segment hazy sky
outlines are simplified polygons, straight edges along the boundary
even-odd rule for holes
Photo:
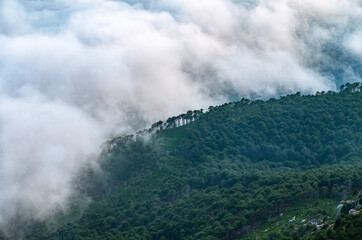
[[[206,108],[210,105],[219,104],[233,97],[257,97],[266,98],[299,91],[306,93],[325,90],[336,90],[339,85],[348,81],[361,81],[362,69],[362,2],[358,0],[233,0],[147,0],[141,1],[79,0],[0,0],[0,223],[4,223],[21,209],[29,218],[42,219],[50,215],[57,208],[63,209],[72,193],[72,180],[85,164],[94,164],[102,142],[115,135],[144,128],[156,121],[193,109]]]

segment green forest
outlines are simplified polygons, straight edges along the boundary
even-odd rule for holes
[[[185,240],[198,239],[211,240],[246,239],[257,236],[262,239],[358,239],[362,233],[361,214],[351,215],[345,211],[338,216],[335,209],[342,200],[352,199],[362,186],[362,83],[342,85],[339,92],[321,92],[311,95],[297,93],[266,101],[242,99],[205,110],[191,111],[163,122],[155,123],[151,129],[127,136],[121,136],[107,142],[101,155],[101,171],[88,170],[78,179],[83,195],[92,199],[91,203],[81,209],[75,202],[73,214],[64,215],[56,227],[50,228],[48,223],[33,223],[33,227],[27,232],[26,239],[55,239],[64,240],[87,239],[120,239]],[[306,217],[306,224],[301,227],[287,221],[294,210]],[[270,224],[283,214],[286,219],[283,227],[258,232],[266,224]],[[312,217],[325,218],[322,229],[317,229],[317,224],[308,223]]]

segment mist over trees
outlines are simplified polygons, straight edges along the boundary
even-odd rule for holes
[[[18,216],[28,219],[40,220],[49,218],[56,209],[68,210],[70,198],[77,194],[77,188],[72,185],[84,168],[90,165],[97,169],[97,160],[103,142],[115,136],[132,133],[149,126],[153,123],[190,110],[199,109],[245,98],[256,99],[267,99],[297,92],[309,94],[319,91],[336,91],[339,85],[360,80],[362,76],[362,24],[362,4],[360,0],[272,0],[266,1],[248,0],[28,0],[0,0],[0,160],[0,178],[4,184],[0,184],[0,224],[7,225],[10,218]],[[283,154],[294,154],[292,149],[282,149]],[[271,152],[275,151],[264,144],[262,151]]]
[[[321,92],[314,95],[302,95],[298,93],[264,101],[259,100],[253,101],[245,99],[210,108],[205,114],[200,111],[197,120],[176,128],[167,128],[156,132],[146,142],[141,135],[120,137],[108,143],[113,145],[103,152],[104,161],[102,167],[104,174],[99,174],[91,171],[85,179],[87,193],[96,200],[81,215],[52,233],[40,226],[28,239],[213,239],[237,239],[248,234],[252,229],[287,210],[291,205],[312,199],[328,197],[341,199],[362,187],[361,142],[362,112],[361,83],[343,85],[340,92]],[[298,233],[290,231],[291,236],[298,237]],[[287,236],[279,239],[291,239]],[[339,227],[335,231],[341,231]]]

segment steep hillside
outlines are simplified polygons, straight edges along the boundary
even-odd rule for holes
[[[342,216],[328,229],[324,229],[314,235],[309,239],[314,240],[327,240],[325,239],[337,240],[362,239],[362,213],[357,213],[359,214],[351,214],[347,215],[347,214]]]
[[[362,186],[362,102],[361,83],[343,85],[339,93],[331,92],[302,96],[298,93],[277,99],[250,101],[246,99],[216,107],[210,107],[207,112],[195,111],[154,125],[150,136],[143,133],[133,136],[120,137],[109,142],[102,156],[104,173],[88,172],[83,181],[85,192],[95,199],[82,215],[77,217],[54,232],[40,226],[36,232],[26,238],[31,239],[189,239],[236,239],[246,235],[253,229],[286,211],[298,202],[328,197],[338,201]],[[174,123],[181,120],[182,124]]]

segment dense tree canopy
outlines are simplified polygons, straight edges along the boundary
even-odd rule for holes
[[[110,141],[102,156],[104,174],[89,171],[82,180],[86,190],[85,194],[91,195],[95,200],[82,214],[54,232],[39,227],[37,231],[29,235],[29,239],[87,239],[236,239],[247,234],[250,230],[271,217],[279,214],[291,204],[306,199],[330,196],[338,197],[362,187],[362,130],[362,102],[361,83],[343,85],[340,92],[325,92],[304,96],[298,93],[276,99],[250,101],[246,99],[216,107],[210,107],[208,111],[190,111],[186,114],[170,119],[164,124],[160,122],[154,125],[150,132],[155,132],[145,140],[144,133],[133,136],[120,137]],[[177,128],[175,124],[176,119],[185,119],[186,125]]]

